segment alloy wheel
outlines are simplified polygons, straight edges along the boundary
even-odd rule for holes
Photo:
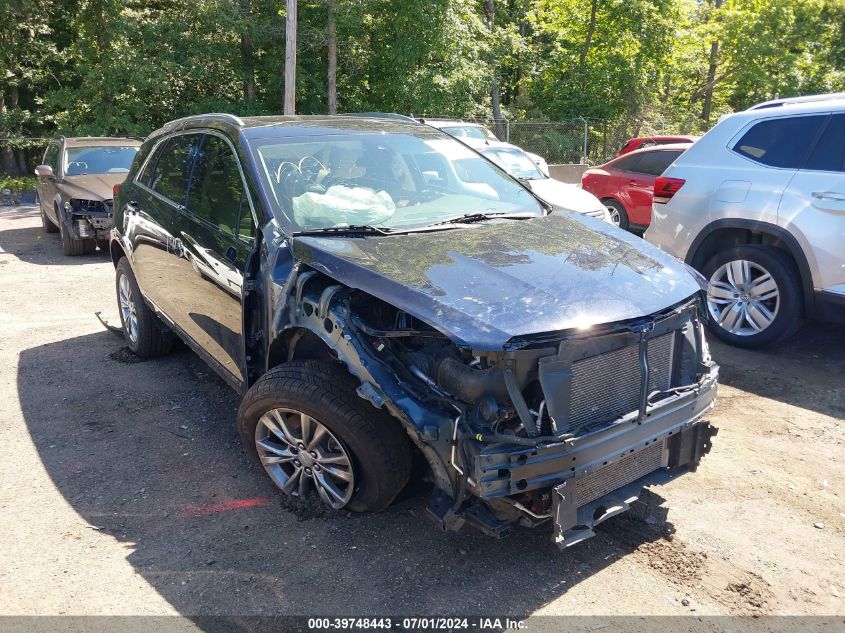
[[[775,321],[780,305],[780,292],[776,281],[764,267],[752,261],[746,260],[735,260],[726,263],[716,269],[709,279],[708,292],[708,308],[712,317],[721,328],[737,336],[751,336],[763,332]]]
[[[128,335],[131,342],[134,343],[138,340],[138,320],[135,303],[132,294],[131,286],[126,275],[121,275],[119,281],[119,305],[123,321]]]
[[[260,460],[266,472],[282,491],[293,496],[304,496],[313,486],[324,503],[334,509],[340,509],[348,503],[353,495],[355,484],[352,460],[344,447],[331,431],[314,418],[302,412],[283,408],[275,408],[261,416],[255,430],[255,445]]]
[[[610,216],[611,222],[616,226],[621,226],[621,216],[619,210],[613,205],[607,204],[606,208]]]

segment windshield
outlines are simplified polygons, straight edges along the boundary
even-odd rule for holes
[[[512,176],[516,178],[535,179],[545,179],[546,177],[538,168],[534,162],[521,150],[510,148],[490,148],[481,150],[482,154],[494,162]]]
[[[357,133],[290,139],[258,139],[252,142],[262,176],[281,212],[299,230],[368,225],[388,229],[413,229],[469,214],[499,214],[524,213],[542,215],[543,211],[536,199],[513,179],[461,143],[440,134],[405,134]]]
[[[494,141],[498,141],[497,137],[489,130],[483,126],[473,125],[455,125],[453,126],[446,126],[439,128],[443,131],[454,137],[461,138],[470,138]]]
[[[132,146],[104,146],[102,147],[82,147],[68,148],[65,153],[65,175],[70,176],[88,174],[108,174],[127,173],[139,148]]]

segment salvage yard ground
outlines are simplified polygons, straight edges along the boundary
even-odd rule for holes
[[[499,543],[474,531],[439,533],[424,515],[425,494],[410,494],[383,514],[367,516],[329,515],[309,506],[287,507],[267,477],[250,466],[235,434],[234,421],[238,397],[185,347],[165,358],[140,362],[94,317],[96,311],[115,324],[114,270],[106,254],[75,258],[63,257],[58,237],[43,233],[37,211],[31,207],[0,207],[0,532],[0,614],[360,614],[675,614],[843,614],[845,601],[845,327],[812,323],[786,345],[754,353],[713,344],[713,354],[722,367],[719,404],[709,419],[721,430],[698,472],[655,490],[670,506],[666,523],[655,512],[643,521],[621,516],[602,525],[596,537],[561,553],[551,543],[550,528],[519,530]]]

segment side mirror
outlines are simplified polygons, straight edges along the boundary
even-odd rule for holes
[[[48,165],[40,165],[35,168],[35,172],[36,176],[46,178],[50,178],[54,176],[52,167]]]

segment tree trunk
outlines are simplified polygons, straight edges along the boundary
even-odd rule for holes
[[[579,57],[579,67],[583,68],[585,64],[587,56],[591,47],[593,37],[595,32],[596,24],[596,16],[598,0],[592,0],[591,2],[590,19],[587,33],[584,44]]]
[[[286,14],[285,37],[286,41],[285,60],[284,87],[284,101],[283,106],[285,115],[291,115],[295,114],[295,93],[296,71],[296,59],[297,47],[296,43],[297,29],[297,0],[286,0]]]
[[[337,113],[337,88],[336,84],[337,70],[337,46],[335,16],[335,0],[327,0],[327,20],[328,42],[328,65],[327,78],[328,100],[328,113],[332,115]]]
[[[498,76],[498,64],[495,60],[491,65],[492,77],[490,93],[492,114],[496,129],[496,135],[500,140],[504,140],[505,134],[502,116],[501,113],[500,94],[497,76]],[[491,35],[495,27],[495,0],[484,0],[484,6],[486,22]]]
[[[13,151],[8,143],[0,141],[0,170],[10,176],[18,176],[19,174]],[[0,117],[6,113],[5,96],[3,89],[0,89]],[[0,136],[11,136],[10,131],[4,129],[0,131]]]
[[[243,95],[244,101],[248,103],[254,102],[257,96],[257,91],[255,75],[255,61],[254,46],[250,30],[251,28],[251,13],[250,0],[240,0],[241,16],[241,24],[240,47],[242,71]]]
[[[702,131],[706,131],[709,127],[712,105],[713,89],[716,82],[715,79],[718,62],[719,42],[714,40],[711,44],[707,77],[707,82],[705,91],[701,117],[701,127]],[[718,10],[723,4],[723,0],[713,0],[714,10]]]

